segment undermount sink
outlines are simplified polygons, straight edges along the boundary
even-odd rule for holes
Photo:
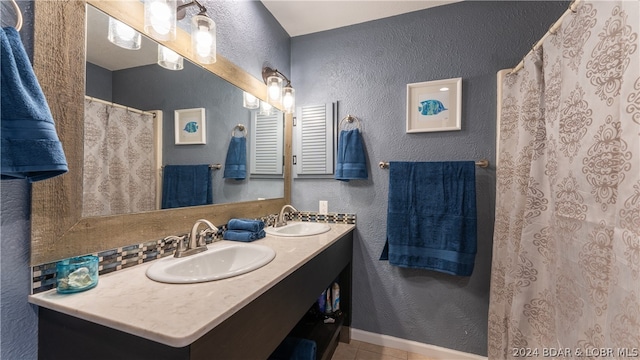
[[[182,258],[169,257],[158,260],[147,269],[146,274],[150,279],[160,282],[169,283],[197,283],[223,279],[247,273],[257,269],[269,263],[275,256],[275,251],[267,246],[256,244],[232,243],[216,243],[208,245],[208,250],[198,254]]]
[[[309,236],[321,234],[329,231],[331,228],[328,224],[324,223],[306,222],[289,222],[287,225],[275,228],[276,227],[271,227],[265,228],[265,232],[270,235],[286,237],[296,237]]]

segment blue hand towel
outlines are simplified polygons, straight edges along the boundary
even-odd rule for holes
[[[360,131],[356,129],[351,130],[341,130],[338,142],[338,151],[336,169],[334,177],[336,180],[347,181],[354,179],[368,179],[368,174],[366,160],[366,156]]]
[[[475,178],[475,163],[471,161],[466,162],[440,162],[424,163],[390,162],[387,226],[387,242],[379,260],[388,260],[393,265],[404,267],[428,269],[461,276],[470,276],[473,270],[477,245],[477,233]]]
[[[296,338],[290,337],[286,337],[285,339],[268,358],[270,360],[316,360],[317,346],[315,341],[307,339]]]
[[[202,165],[164,165],[163,176],[162,210],[163,209],[212,204],[213,200],[212,177],[212,171],[208,164]]]
[[[226,230],[223,235],[223,240],[231,240],[236,241],[249,242],[266,237],[266,233],[263,229],[256,232],[251,231],[237,230]]]
[[[246,177],[246,137],[234,137],[231,138],[226,158],[223,178],[232,178],[236,180],[244,180]]]
[[[265,225],[263,221],[259,220],[243,219],[230,219],[227,225],[227,229],[232,230],[242,230],[246,231],[257,232],[264,229]]]
[[[0,131],[1,179],[25,178],[32,182],[43,180],[62,174],[68,171],[67,161],[57,134],[51,113],[43,93],[35,75],[16,29],[9,27],[0,32],[1,64],[0,92],[1,98],[1,127]]]

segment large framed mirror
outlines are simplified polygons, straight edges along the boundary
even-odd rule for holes
[[[39,2],[35,3],[34,44],[34,68],[51,108],[70,169],[68,174],[32,185],[32,218],[31,265],[50,262],[64,258],[158,239],[168,235],[185,233],[198,218],[206,218],[217,224],[224,224],[232,217],[254,217],[278,212],[283,205],[290,202],[290,161],[285,161],[283,180],[277,183],[282,187],[282,197],[253,200],[255,192],[243,190],[236,193],[251,193],[247,198],[235,197],[210,205],[140,212],[130,214],[86,217],[82,214],[83,193],[84,129],[85,67],[85,24],[87,20],[87,6],[124,22],[143,34],[143,4],[137,1],[90,0],[86,1],[69,0],[52,2]],[[190,36],[186,31],[178,29],[177,40],[169,42],[158,42],[192,61],[192,70],[205,71],[198,77],[213,76],[219,79],[210,82],[227,82],[239,93],[246,91],[261,99],[266,100],[266,85],[218,54],[216,63],[208,65],[196,65],[190,49]],[[291,115],[286,115],[284,130],[284,159],[291,158]],[[216,125],[227,142],[232,130],[228,124]],[[173,159],[170,154],[165,140],[166,159]],[[237,189],[237,183],[227,181],[228,185]],[[220,173],[218,179],[225,186]]]

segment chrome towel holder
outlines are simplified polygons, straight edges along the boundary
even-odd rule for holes
[[[489,167],[490,162],[486,159],[482,159],[475,162],[475,165],[482,168],[486,168]],[[389,167],[389,162],[379,162],[379,164],[378,164],[381,169],[388,169]]]

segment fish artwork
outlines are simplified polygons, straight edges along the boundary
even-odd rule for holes
[[[447,110],[442,102],[438,100],[425,100],[421,102],[419,107],[418,105],[418,111],[423,115],[436,115],[443,111]]]
[[[193,121],[186,123],[184,129],[182,129],[188,133],[196,133],[198,130],[198,126],[197,122]]]

